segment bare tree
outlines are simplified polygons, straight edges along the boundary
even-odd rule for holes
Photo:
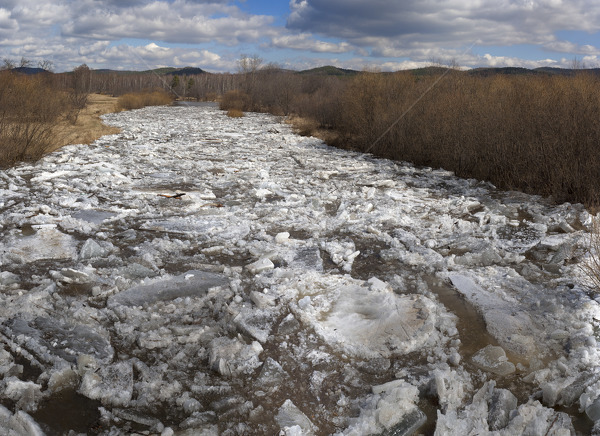
[[[250,102],[249,104],[250,110],[254,109],[256,99],[254,97],[257,86],[257,74],[259,71],[263,61],[261,58],[256,55],[250,57],[246,55],[242,55],[238,62],[238,71],[242,77],[241,79],[242,89],[250,98]]]
[[[46,60],[46,59],[38,62],[38,67],[46,71],[51,72],[53,71],[53,62],[50,60]]]
[[[31,67],[32,63],[32,61],[27,59],[24,57],[22,57],[19,64],[19,67],[24,68]]]
[[[250,74],[255,74],[260,68],[263,62],[262,58],[257,55],[250,56],[243,54],[238,61],[238,72],[245,75]]]
[[[586,69],[586,66],[584,61],[575,56],[572,60],[570,64],[570,69],[575,70],[573,71]]]
[[[91,80],[92,74],[90,69],[86,64],[82,64],[74,69],[72,73],[72,83],[71,90],[69,94],[69,100],[71,104],[71,110],[68,116],[69,120],[73,123],[75,123],[81,110],[84,109],[87,103],[88,96],[91,90]]]
[[[15,61],[9,58],[4,58],[2,61],[2,65],[0,68],[2,70],[10,70],[16,67]]]

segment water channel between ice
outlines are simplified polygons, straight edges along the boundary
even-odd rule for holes
[[[328,147],[316,139],[297,136],[277,117],[255,113],[233,120],[210,104],[149,108],[105,116],[106,122],[122,129],[120,134],[103,137],[90,146],[68,146],[34,164],[25,164],[0,172],[0,369],[0,425],[19,434],[182,434],[387,435],[430,434],[555,435],[600,433],[600,374],[596,339],[600,310],[587,289],[579,266],[584,259],[590,215],[579,205],[555,205],[538,197],[499,191],[489,184],[457,178],[447,171],[422,168]]]

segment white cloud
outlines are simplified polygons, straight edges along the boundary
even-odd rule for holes
[[[199,66],[221,71],[225,68],[234,68],[234,62],[225,61],[217,54],[192,45],[204,44],[219,45],[231,48],[241,44],[264,43],[269,36],[275,36],[278,32],[272,25],[273,17],[245,13],[229,0],[13,0],[5,0],[0,3],[0,57],[19,58],[23,56],[35,61],[50,57],[58,71],[67,70],[82,63],[88,63],[91,67],[116,68],[125,66],[121,62],[131,66],[143,66],[136,55],[146,62],[161,62],[167,65],[177,62],[207,63]],[[153,45],[136,46],[127,39],[137,39],[141,41],[154,41]],[[184,44],[189,49],[165,47],[164,43],[173,44]],[[118,55],[129,52],[131,59]]]
[[[568,41],[560,40],[556,40],[543,45],[544,49],[554,52],[565,53],[570,53],[574,55],[582,55],[591,56],[600,55],[600,49],[594,46],[590,45],[582,45]]]
[[[233,68],[235,61],[227,61],[222,59],[220,55],[206,50],[191,50],[180,48],[164,47],[155,43],[151,43],[144,46],[134,47],[127,45],[123,45],[113,46],[98,53],[94,63],[109,63],[113,65],[119,65],[120,69],[128,69],[141,70],[154,69],[157,65],[166,66],[176,66],[180,67],[189,66],[194,66],[211,71],[221,71],[229,68]]]
[[[286,48],[298,50],[308,51],[316,53],[344,53],[352,51],[354,48],[350,44],[345,42],[335,43],[318,40],[314,39],[311,34],[305,33],[296,35],[288,34],[287,35],[275,36],[271,39],[271,46],[279,48]]]
[[[252,15],[243,14],[238,8],[224,4],[187,2],[183,0],[177,0],[172,4],[166,1],[156,1],[127,8],[119,8],[109,9],[97,7],[88,9],[80,7],[62,27],[62,34],[84,38],[114,40],[125,38],[151,39],[173,43],[203,43],[216,41],[223,44],[234,45],[244,41],[255,41],[268,34],[273,18],[268,16]]]

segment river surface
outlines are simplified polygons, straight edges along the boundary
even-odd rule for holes
[[[580,265],[585,261],[590,215],[579,205],[555,205],[542,198],[497,190],[489,184],[457,178],[451,173],[331,148],[314,138],[296,136],[279,117],[251,113],[242,118],[229,118],[213,105],[184,105],[156,107],[104,116],[106,123],[122,128],[121,134],[103,137],[90,146],[70,145],[38,161],[0,172],[0,405],[0,425],[18,434],[123,434],[286,435],[447,434],[542,435],[589,434],[600,415],[600,378],[597,341],[599,305],[588,290]]]

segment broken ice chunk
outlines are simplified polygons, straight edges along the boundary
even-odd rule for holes
[[[264,271],[266,271],[274,268],[275,267],[273,263],[270,259],[266,258],[262,258],[251,264],[246,265],[246,267],[250,273],[254,274],[258,274]]]
[[[417,430],[427,421],[427,417],[424,412],[417,408],[415,408],[410,412],[406,413],[402,418],[400,422],[398,423],[391,429],[389,434],[393,436],[411,436],[417,434]]]
[[[226,376],[251,373],[261,364],[259,356],[263,349],[259,342],[254,341],[249,345],[244,344],[242,341],[236,338],[231,339],[226,337],[219,337],[210,342],[210,350],[209,363],[211,367],[222,375]]]
[[[30,349],[49,363],[55,363],[57,358],[63,359],[69,362],[76,362],[78,354],[92,354],[98,359],[112,359],[113,351],[111,343],[96,331],[86,325],[67,325],[50,318],[39,317],[30,322],[20,318],[13,318],[5,323],[14,340],[24,347]]]
[[[39,229],[34,235],[10,241],[9,248],[6,249],[3,260],[6,262],[29,263],[45,259],[73,259],[76,257],[75,242],[71,236],[65,234],[54,228],[44,228]]]
[[[52,373],[48,382],[48,392],[53,393],[59,392],[65,390],[74,390],[78,388],[79,382],[79,376],[78,372],[70,368],[65,368],[52,372]]]
[[[301,434],[305,435],[314,434],[315,430],[315,426],[310,420],[292,401],[288,399],[283,403],[275,417],[277,423],[284,432],[286,428],[291,428],[297,426],[301,428],[302,432]]]
[[[599,421],[600,419],[600,397],[595,399],[590,405],[585,408],[585,412],[588,417],[593,421]]]
[[[382,392],[382,397],[377,404],[377,416],[379,424],[388,430],[394,428],[394,434],[399,425],[401,428],[408,427],[409,430],[415,426],[419,427],[423,422],[424,414],[416,408],[415,404],[418,400],[418,388],[402,380],[396,380],[395,382],[391,382],[384,385],[378,389],[374,388],[374,392]],[[411,434],[413,433],[400,432],[400,427],[397,434]],[[408,421],[407,415],[415,412]]]
[[[256,386],[260,389],[272,392],[270,393],[277,391],[282,384],[284,380],[288,375],[279,363],[272,358],[268,357],[263,365],[259,376],[256,381]]]
[[[290,236],[290,233],[288,232],[280,232],[282,233],[278,233],[275,237],[275,242],[279,244],[282,244],[288,241]]]
[[[277,333],[281,335],[287,335],[292,333],[296,331],[300,326],[300,324],[293,314],[290,313],[282,320],[278,328]]]
[[[293,268],[304,269],[308,269],[320,272],[323,271],[323,261],[321,257],[320,252],[318,248],[314,246],[308,247],[298,250],[295,254],[295,256],[291,262],[289,262],[289,267]]]
[[[270,195],[273,195],[272,191],[271,191],[268,189],[264,188],[260,188],[255,191],[255,196],[262,199]]]
[[[200,297],[205,295],[210,288],[227,285],[229,282],[227,278],[220,274],[204,271],[194,270],[175,277],[155,281],[149,284],[141,285],[133,287],[111,297],[107,300],[109,305],[119,304],[127,306],[141,306],[145,304],[149,305],[161,301],[166,301],[186,297]]]
[[[33,418],[24,411],[20,410],[13,414],[7,409],[4,406],[0,405],[0,429],[2,429],[2,434],[19,436],[23,435],[32,436],[44,436],[45,434],[40,427],[34,420]]]
[[[133,393],[133,369],[131,361],[125,361],[102,367],[96,372],[87,371],[83,377],[79,392],[83,395],[91,399],[99,400],[106,406],[127,406],[131,400]]]
[[[252,310],[243,308],[233,320],[240,330],[256,339],[262,343],[266,342],[269,336],[273,324],[275,320],[271,311],[258,309],[256,310]]]
[[[12,285],[17,284],[21,281],[20,280],[19,276],[13,273],[6,271],[2,271],[4,272],[0,272],[0,286],[8,286]]]
[[[480,350],[474,355],[472,359],[476,366],[488,372],[502,376],[510,374],[515,372],[515,365],[507,359],[506,354],[503,348],[498,346],[489,345]]]
[[[29,381],[25,382],[13,376],[8,378],[3,381],[3,397],[16,402],[17,408],[22,409],[28,412],[32,412],[37,410],[38,403],[42,396],[41,390],[42,386]]]
[[[305,296],[298,301],[299,315],[306,321],[313,324],[317,332],[328,342],[353,355],[373,358],[390,356],[414,351],[430,340],[435,330],[436,314],[434,303],[426,297],[413,295],[409,296],[397,296],[391,288],[378,280],[372,280],[368,285],[363,282],[362,286],[355,282],[341,285],[335,290],[340,293],[335,297],[330,291],[326,298],[334,300],[323,306],[322,298]],[[311,315],[321,311],[326,311],[315,318]]]
[[[277,298],[275,295],[254,291],[250,292],[250,298],[255,305],[260,309],[264,309],[269,307],[273,307],[276,303]]]
[[[505,428],[508,424],[510,416],[510,412],[517,408],[517,398],[509,391],[505,389],[494,389],[489,402],[488,423],[491,430],[499,430]]]
[[[92,239],[88,239],[81,248],[79,256],[80,260],[90,259],[103,256],[106,254],[106,250],[102,247],[95,241]]]

